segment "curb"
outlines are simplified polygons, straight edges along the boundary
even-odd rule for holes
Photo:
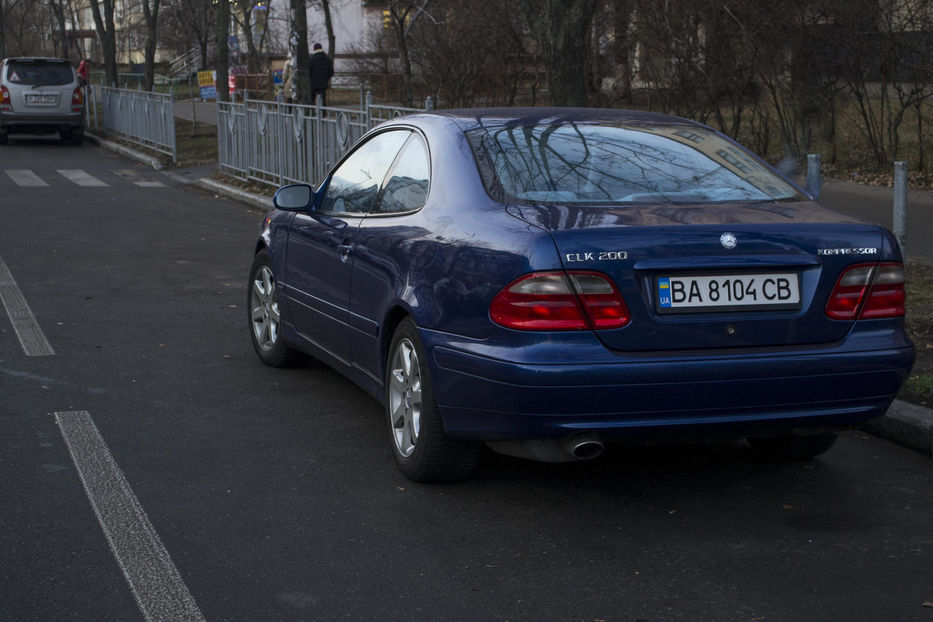
[[[928,457],[933,457],[933,410],[895,399],[884,416],[864,424],[861,429],[873,435],[914,450]]]
[[[133,149],[118,143],[104,139],[93,133],[85,131],[85,138],[105,149],[115,152],[125,157],[150,166],[155,170],[161,170],[165,167],[158,158],[141,153]]]
[[[896,399],[891,405],[885,415],[863,425],[860,429],[875,436],[914,450],[929,458],[933,458],[933,409],[915,405]],[[273,207],[271,198],[251,193],[209,178],[200,178],[189,182],[208,191],[246,204],[265,211]],[[102,147],[120,154],[126,157],[151,166],[156,170],[160,170],[164,167],[158,159],[141,153],[117,143],[105,140],[94,134],[85,132],[85,136]]]
[[[268,197],[251,193],[229,185],[207,178],[195,179],[192,183],[201,188],[222,196],[236,200],[257,208],[267,211],[273,207],[272,199]]]

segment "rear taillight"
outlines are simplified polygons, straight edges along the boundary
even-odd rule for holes
[[[631,318],[626,303],[609,278],[598,273],[577,271],[573,272],[547,272],[530,274],[516,280],[499,292],[490,304],[490,316],[495,323],[505,327],[519,330],[550,331],[595,329],[600,330],[620,328],[628,324]]]
[[[4,111],[11,111],[11,99],[9,89],[5,86],[0,86],[0,108]]]
[[[903,316],[905,312],[904,266],[899,263],[883,263],[881,264],[860,264],[849,268],[841,275],[834,288],[825,309],[826,315],[833,319],[845,320],[862,319],[874,319]]]
[[[82,87],[76,87],[73,92],[72,103],[72,111],[77,112],[81,111],[83,107],[84,98],[83,96]]]

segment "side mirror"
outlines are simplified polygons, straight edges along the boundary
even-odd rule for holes
[[[300,211],[308,209],[310,207],[313,194],[311,186],[304,184],[295,184],[282,187],[277,190],[273,197],[273,205],[278,209],[289,211]]]

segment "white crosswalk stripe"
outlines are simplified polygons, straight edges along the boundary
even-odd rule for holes
[[[25,187],[47,187],[50,185],[43,180],[31,170],[27,169],[6,169],[5,172],[18,186]]]
[[[94,187],[103,188],[110,187],[110,184],[92,175],[81,169],[56,169],[57,173],[72,183],[84,187]],[[35,172],[29,169],[4,169],[4,173],[17,185],[21,187],[49,187],[50,183],[46,181]],[[130,169],[118,169],[111,172],[126,182],[142,188],[163,188],[167,185],[161,181],[149,179],[138,171]]]
[[[70,181],[80,186],[87,187],[108,187],[108,184],[94,177],[81,169],[57,169],[58,173]]]

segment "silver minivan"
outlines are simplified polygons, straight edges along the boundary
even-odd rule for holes
[[[36,134],[58,132],[61,138],[76,144],[82,144],[84,129],[84,86],[68,59],[23,57],[3,59],[0,65],[0,144],[6,144],[10,133],[27,133]]]

